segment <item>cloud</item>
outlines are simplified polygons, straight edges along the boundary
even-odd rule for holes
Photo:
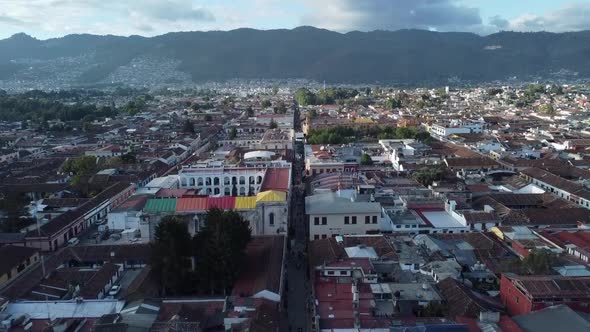
[[[542,15],[524,14],[509,22],[509,29],[519,31],[547,31],[556,32],[577,31],[590,29],[590,3],[572,3],[564,6],[554,11]]]
[[[214,15],[207,9],[194,7],[190,1],[182,0],[143,0],[139,6],[135,6],[130,9],[131,13],[138,14],[155,19],[167,21],[187,20],[194,21],[214,21],[215,19]]]
[[[302,19],[302,24],[318,26],[339,31],[359,30],[363,31],[378,30],[394,30],[410,28],[427,29],[442,31],[471,31],[478,30],[482,23],[479,9],[459,4],[455,1],[449,0],[376,0],[370,1],[348,0],[308,0],[307,5],[310,10]]]
[[[489,18],[489,24],[492,26],[497,28],[501,30],[508,28],[508,27],[510,24],[511,23],[507,20],[498,15],[497,15]]]
[[[200,30],[207,28],[216,18],[212,11],[207,8],[196,6],[192,0],[48,0],[0,0],[0,23],[8,23],[15,25],[20,22],[26,22],[27,32],[35,31],[43,36],[59,36],[71,33],[115,34],[120,35],[143,34],[155,35],[171,31]]]
[[[26,23],[22,21],[12,17],[1,14],[0,15],[0,23],[15,26],[25,26],[26,24]]]

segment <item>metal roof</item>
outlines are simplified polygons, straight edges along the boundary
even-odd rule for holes
[[[361,201],[353,201],[344,197],[340,197],[335,193],[327,193],[325,194],[318,194],[306,197],[305,200],[305,210],[307,214],[379,214],[381,211],[381,203]]]
[[[175,212],[176,208],[177,200],[176,198],[165,198],[161,199],[149,199],[144,207],[144,211],[154,213],[171,213]]]
[[[233,207],[237,210],[251,209],[255,209],[256,207],[256,197],[252,196],[250,197],[236,197],[235,202],[235,206]]]
[[[256,197],[256,202],[282,202],[286,201],[286,193],[282,192],[269,190],[270,191],[266,191],[258,193]]]
[[[176,209],[177,212],[198,211],[207,210],[208,206],[208,198],[204,198],[180,198],[177,200]]]
[[[226,210],[234,209],[235,203],[235,197],[209,197],[208,200],[208,209],[217,208],[221,209]]]

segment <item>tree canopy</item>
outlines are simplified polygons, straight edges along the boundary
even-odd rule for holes
[[[162,296],[176,295],[185,294],[191,291],[191,283],[190,281],[192,272],[191,261],[191,237],[188,231],[186,223],[173,216],[167,216],[155,227],[155,238],[152,244],[151,264],[157,278],[161,287]]]
[[[70,121],[79,121],[90,114],[96,118],[112,117],[117,114],[117,110],[107,106],[98,107],[95,105],[78,102],[71,104],[66,104],[56,99],[57,95],[41,93],[42,94],[36,94],[28,93],[17,95],[0,94],[0,120],[9,121],[15,121],[32,120],[38,122],[42,122],[51,120]]]
[[[187,133],[194,134],[195,132],[194,124],[191,121],[187,119],[183,124],[183,132]]]
[[[237,129],[234,127],[232,127],[229,131],[228,137],[230,138],[228,139],[235,139],[237,135]]]
[[[300,105],[305,106],[309,105],[332,104],[338,103],[355,97],[359,95],[359,91],[355,89],[335,88],[322,89],[315,93],[306,88],[301,88],[296,91],[295,95],[295,99]]]
[[[412,178],[420,183],[425,186],[431,185],[435,181],[439,181],[444,177],[445,171],[443,167],[438,165],[436,166],[429,166],[423,167],[419,169],[412,173]]]
[[[63,171],[72,175],[73,175],[72,180],[71,179],[72,184],[77,184],[81,177],[89,176],[93,175],[97,172],[98,168],[97,162],[97,158],[93,156],[82,156],[75,158],[66,160],[62,167]]]
[[[278,128],[278,126],[277,122],[273,119],[272,118],[269,124],[269,129],[274,129]]]
[[[265,108],[271,107],[272,105],[271,101],[267,99],[266,99],[262,101],[261,104],[262,107]]]
[[[366,128],[355,129],[347,126],[337,126],[334,127],[310,130],[307,139],[310,144],[345,144],[364,139],[368,140],[383,139],[414,139],[425,142],[431,140],[430,134],[414,128],[384,126],[382,127],[377,126]]]
[[[365,153],[361,156],[361,159],[360,164],[366,166],[371,165],[373,164],[373,160],[372,160],[371,156]]]
[[[526,258],[523,259],[523,264],[531,273],[536,274],[545,274],[551,271],[553,264],[556,259],[556,255],[552,252],[546,249],[533,249]]]
[[[193,239],[197,273],[200,290],[205,293],[216,294],[226,294],[242,270],[245,254],[244,250],[251,239],[251,231],[248,223],[236,210],[225,211],[218,209],[212,209],[207,212],[204,227]]]

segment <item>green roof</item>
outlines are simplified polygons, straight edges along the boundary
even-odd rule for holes
[[[176,209],[176,205],[177,199],[175,198],[164,198],[162,199],[149,199],[146,204],[144,208],[144,212],[155,213],[174,213]]]

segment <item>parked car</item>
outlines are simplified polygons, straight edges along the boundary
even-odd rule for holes
[[[74,246],[78,244],[79,244],[80,240],[76,237],[74,237],[68,240],[68,246]]]
[[[109,291],[108,295],[113,297],[117,295],[121,290],[121,286],[119,285],[113,285]]]

